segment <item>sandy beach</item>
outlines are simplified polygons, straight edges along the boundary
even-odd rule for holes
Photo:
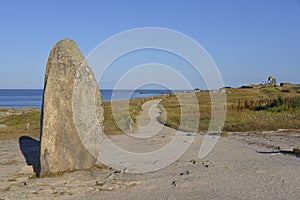
[[[300,147],[300,131],[282,131],[258,132],[230,133],[220,139],[210,154],[202,160],[198,158],[199,150],[205,134],[198,134],[188,150],[179,159],[168,166],[155,172],[136,174],[115,170],[108,167],[102,169],[86,171],[78,171],[64,174],[61,176],[45,178],[32,178],[32,166],[28,166],[20,148],[19,142],[15,140],[0,140],[0,199],[134,199],[296,199],[300,198],[300,159],[299,154],[293,154],[286,150]],[[175,134],[175,130],[161,125],[156,119],[156,115],[159,111],[156,107],[159,101],[155,100],[146,103],[143,107],[143,112],[137,121],[140,126],[151,125],[147,127],[138,129],[146,135],[151,134],[151,128],[160,129],[159,133],[149,139],[135,138],[124,135],[117,135],[109,136],[109,139],[119,146],[129,151],[138,152],[148,152],[162,147],[171,141]],[[36,146],[28,147],[27,152],[36,152]],[[133,134],[142,134],[138,132]]]

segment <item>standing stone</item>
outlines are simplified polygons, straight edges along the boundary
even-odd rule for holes
[[[67,39],[63,39],[56,44],[52,50],[49,57],[46,70],[42,110],[41,123],[40,146],[40,171],[39,175],[83,169],[88,169],[94,166],[98,154],[99,136],[102,132],[103,113],[102,102],[102,98],[96,80],[92,72],[80,51],[74,41]],[[88,114],[95,115],[96,120],[91,124],[85,123],[84,119]],[[88,104],[91,109],[79,108],[79,106]],[[97,130],[94,129],[97,123]],[[89,144],[89,148],[85,147]],[[91,101],[93,104],[91,107]]]

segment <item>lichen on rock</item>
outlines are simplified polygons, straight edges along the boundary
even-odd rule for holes
[[[100,142],[98,137],[102,130],[103,114],[102,99],[98,85],[92,71],[74,41],[67,39],[63,39],[56,44],[52,50],[48,59],[46,70],[41,121],[40,148],[40,171],[39,175],[43,175],[49,173],[56,173],[66,171],[72,171],[82,169],[88,169],[94,166],[96,161],[97,151]],[[92,101],[94,103],[93,108],[96,116],[98,127],[97,132],[90,130],[95,127],[89,127],[86,123],[79,124],[79,120],[74,118],[74,111],[80,112],[80,108],[76,107],[85,104],[91,104]],[[83,119],[88,114],[87,111],[82,111]],[[78,133],[78,127],[87,131]],[[87,142],[91,148],[87,149],[86,146]],[[90,94],[94,97],[91,101]],[[86,140],[84,134],[88,135]]]

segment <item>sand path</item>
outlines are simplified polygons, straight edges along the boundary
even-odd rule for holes
[[[69,173],[59,177],[38,179],[28,179],[25,184],[7,180],[16,177],[26,178],[25,174],[21,176],[16,170],[26,165],[18,146],[17,141],[0,141],[1,155],[1,160],[6,159],[15,161],[14,163],[0,162],[0,180],[2,187],[0,199],[132,199],[296,199],[300,199],[300,157],[293,155],[284,154],[276,150],[275,146],[283,146],[287,148],[300,147],[300,132],[265,132],[229,133],[228,137],[222,137],[209,155],[204,159],[198,159],[199,149],[203,140],[203,134],[198,134],[186,152],[176,161],[164,168],[154,172],[148,173],[134,174],[107,169],[98,171],[88,172],[84,171]],[[123,135],[108,136],[110,140],[120,147],[132,152],[149,152],[161,148],[172,141],[177,131],[160,125],[155,118],[160,110],[156,109],[158,101],[151,101],[146,103],[142,114],[137,120],[140,127],[140,132],[133,133],[133,136]],[[144,137],[154,135],[149,138],[139,138],[135,135]],[[181,134],[187,137],[192,137],[186,133]],[[3,190],[5,183],[7,188]],[[157,132],[153,133],[154,128]]]

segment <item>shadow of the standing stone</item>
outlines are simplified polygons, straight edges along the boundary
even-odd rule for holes
[[[27,164],[28,165],[32,165],[33,169],[37,176],[41,175],[40,174],[40,160],[39,156],[40,142],[37,140],[28,136],[21,136],[19,139],[19,144],[21,152],[22,152]]]

